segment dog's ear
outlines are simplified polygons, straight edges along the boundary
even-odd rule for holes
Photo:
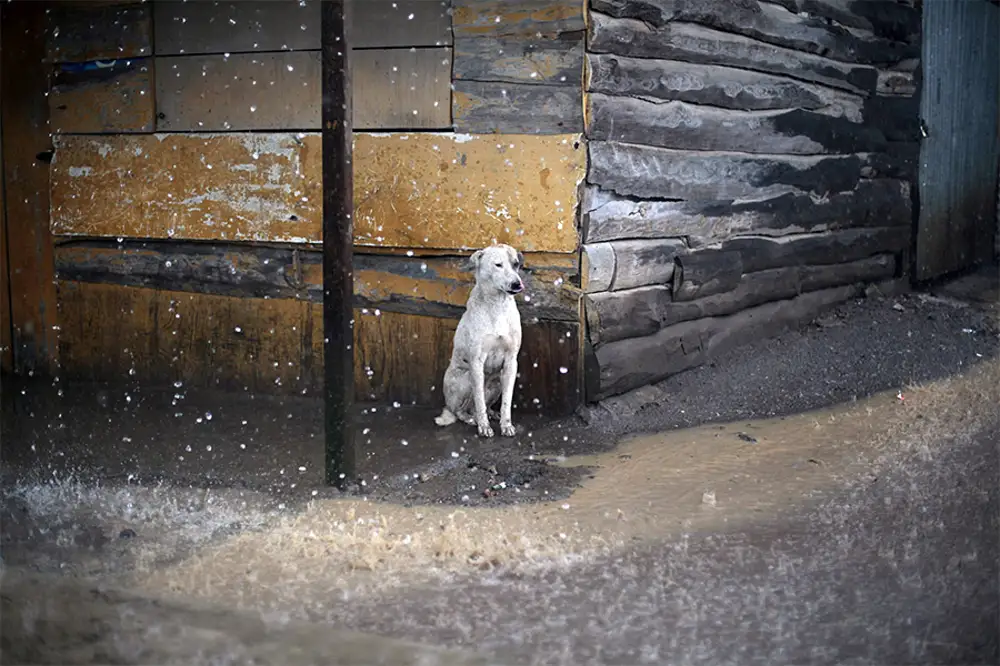
[[[477,272],[483,254],[483,250],[476,250],[466,261],[463,266],[464,270],[472,272]]]
[[[523,268],[524,260],[523,254],[519,251],[512,247],[508,246],[508,253],[509,253],[511,262],[515,269]]]

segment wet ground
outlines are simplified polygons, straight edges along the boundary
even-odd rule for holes
[[[370,405],[359,430],[364,487],[348,497],[321,485],[320,406],[304,400],[242,400],[185,392],[64,390],[62,396],[27,392],[8,408],[3,434],[3,650],[5,663],[191,663],[195,661],[278,663],[875,663],[998,663],[1000,527],[1000,372],[994,282],[987,276],[919,295],[871,298],[847,304],[813,324],[590,411],[589,423],[521,421],[519,438],[484,442],[462,426],[439,430],[430,411]],[[425,646],[392,642],[379,635],[421,641]],[[624,432],[660,433],[620,439]],[[445,653],[429,644],[465,650]]]

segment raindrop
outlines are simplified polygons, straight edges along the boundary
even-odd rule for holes
[[[209,421],[212,420],[213,416],[211,412],[206,412],[205,415],[205,419]]]
[[[408,446],[408,442],[406,439],[402,439],[401,442],[402,446]]]
[[[412,13],[408,15],[408,20],[413,20],[414,18],[414,14]]]
[[[304,466],[299,466],[298,469],[298,471],[303,472],[307,471],[307,468]]]
[[[234,330],[235,330],[236,333],[241,333],[242,331],[241,327],[240,326],[236,326]]]
[[[206,451],[212,452],[212,446],[210,445],[206,445]]]
[[[567,374],[569,369],[563,366],[559,368],[560,375],[561,374]]]

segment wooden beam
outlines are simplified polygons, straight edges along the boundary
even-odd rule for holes
[[[805,293],[795,297],[749,308],[728,316],[708,317],[673,325],[645,337],[625,339],[603,345],[595,351],[601,371],[600,391],[595,398],[602,399],[655,382],[713,359],[736,347],[777,334],[789,327],[806,323],[828,309],[860,293],[860,286],[849,285]]]
[[[152,25],[150,4],[145,2],[125,2],[106,3],[100,2],[53,2],[47,14],[47,25],[43,27],[47,41],[45,59],[49,62],[88,62],[98,60],[147,57],[152,55]]]
[[[797,233],[865,227],[911,226],[913,219],[910,183],[904,180],[882,179],[862,179],[850,190],[819,197],[801,191],[759,199],[686,201],[638,200],[613,194],[592,186],[584,191],[581,208],[585,244],[631,238],[683,237],[694,247],[722,240],[734,235],[747,234],[779,236]]]
[[[456,131],[480,134],[492,133],[505,134],[529,134],[548,135],[581,132],[583,128],[582,90],[580,86],[546,85],[485,81],[455,80],[453,84],[452,115]]]
[[[0,74],[0,96],[2,100],[2,157],[7,228],[7,265],[9,282],[14,370],[19,374],[40,374],[55,373],[58,361],[57,314],[51,234],[49,230],[49,163],[52,145],[49,133],[47,100],[49,68],[44,62],[45,48],[46,4],[29,3],[5,3],[1,20],[4,66]]]
[[[589,244],[582,247],[582,285],[585,292],[623,290],[645,285],[670,283],[675,269],[675,257],[688,250],[683,240],[670,238],[650,240],[621,240],[608,243]]]
[[[658,28],[634,19],[617,19],[598,12],[590,12],[588,51],[644,58],[659,58],[700,64],[728,66],[781,75],[825,85],[863,95],[873,94],[877,83],[877,72],[872,66],[850,64],[729,33],[689,23],[670,23]]]
[[[731,291],[739,285],[743,275],[743,261],[739,251],[705,250],[676,257],[672,285],[672,299],[676,301],[689,301]]]
[[[669,287],[658,285],[617,292],[605,292],[588,295],[585,301],[591,343],[597,347],[622,340],[649,336],[664,328],[683,322],[712,317],[728,316],[763,304],[793,298],[800,294],[839,286],[872,282],[893,277],[897,269],[896,258],[891,253],[878,255],[844,263],[773,268],[744,274],[731,290],[688,301],[676,301]]]
[[[621,195],[640,198],[700,200],[720,200],[744,198],[759,199],[789,193],[811,192],[821,196],[854,189],[867,162],[860,156],[785,156],[673,150],[663,148],[613,142],[591,141],[588,145],[590,160],[588,182]]]
[[[168,134],[94,137],[59,136],[52,171],[52,226],[56,233],[74,236],[315,243],[321,239],[321,147],[318,134],[223,134]],[[586,159],[581,135],[525,136],[498,141],[497,137],[423,133],[363,134],[354,134],[355,245],[382,248],[476,249],[497,242],[509,243],[526,252],[575,252],[578,243],[575,217],[579,185],[584,178]]]
[[[921,31],[921,10],[912,3],[871,1],[841,0],[769,0],[795,13],[806,14],[834,21],[848,27],[869,31],[882,38],[919,44]]]
[[[453,0],[452,21],[455,38],[467,36],[534,35],[548,36],[568,32],[584,31],[584,3],[579,0]]]
[[[820,154],[844,154],[885,150],[887,140],[878,129],[838,117],[801,109],[756,111],[722,109],[677,101],[657,102],[627,97],[590,93],[586,97],[587,137],[593,140],[643,144],[683,150],[712,151],[730,151],[750,153],[815,155]]]
[[[86,134],[152,132],[155,125],[153,66],[151,58],[121,59],[110,62],[66,63],[56,66],[48,99],[51,130],[56,133]]]
[[[3,164],[3,115],[0,111],[0,373],[9,373],[13,371],[13,351],[12,342],[13,338],[11,304],[10,299],[10,267],[8,259],[5,184],[5,178]],[[3,72],[3,30],[0,29],[0,72]],[[4,9],[0,5],[0,28],[3,23]],[[0,84],[0,109],[2,109],[3,88]]]
[[[673,100],[722,108],[745,110],[805,109],[858,122],[862,121],[862,96],[833,88],[783,76],[766,74],[733,67],[641,58],[633,58],[611,54],[587,54],[587,91],[646,99]]]
[[[581,31],[572,33],[562,33],[554,37],[514,36],[485,37],[481,36],[460,38],[455,41],[454,76],[455,80],[467,80],[581,86],[583,73],[585,32]]]
[[[312,248],[267,247],[241,244],[194,243],[179,241],[126,241],[102,240],[84,241],[64,239],[54,248],[58,279],[144,287],[249,298],[283,298],[322,303],[322,252]],[[464,269],[465,257],[449,256],[419,257],[386,255],[354,254],[353,306],[375,308],[385,311],[453,318],[460,318],[474,282],[473,274]],[[523,274],[526,289],[518,298],[523,321],[550,320],[579,321],[579,289],[573,286],[577,269],[577,258],[571,254],[526,253]]]
[[[352,150],[353,145],[351,120],[352,94],[350,75],[350,0],[329,0],[321,4],[322,66],[322,101],[323,285],[324,398],[327,483],[343,488],[354,482],[356,470],[356,448],[353,425],[354,384],[353,315],[353,220],[354,216]]]
[[[905,42],[889,40],[870,34],[859,34],[823,19],[790,11],[781,5],[758,1],[736,2],[729,0],[702,0],[696,4],[683,0],[592,0],[592,9],[618,18],[638,19],[659,28],[673,22],[693,23],[807,53],[824,56],[836,60],[869,64],[895,62],[919,54],[919,48]]]

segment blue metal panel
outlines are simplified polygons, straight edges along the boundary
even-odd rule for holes
[[[996,230],[998,165],[1000,158],[1000,7],[986,0],[924,0],[923,7],[923,79],[921,113],[926,131],[920,154],[919,193],[920,204],[915,261],[916,279],[923,280],[960,270],[991,258]]]

